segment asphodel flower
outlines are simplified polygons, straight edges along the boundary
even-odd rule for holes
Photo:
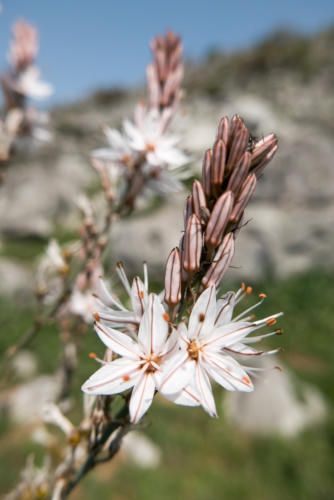
[[[95,326],[98,335],[107,348],[121,356],[112,362],[107,362],[84,383],[82,387],[83,391],[90,394],[109,395],[123,392],[133,387],[129,405],[130,419],[133,423],[138,422],[149,408],[155,393],[161,382],[163,366],[168,357],[172,355],[177,344],[174,333],[169,336],[168,317],[157,294],[151,294],[148,298],[148,304],[140,322],[137,339],[133,339],[127,335],[107,326],[97,322]]]
[[[250,392],[254,388],[249,373],[253,369],[243,366],[235,357],[265,354],[248,347],[248,344],[259,340],[265,336],[249,337],[251,333],[265,326],[270,326],[276,323],[276,319],[281,313],[256,321],[251,321],[251,317],[245,317],[249,310],[232,321],[233,306],[243,296],[241,290],[236,294],[228,294],[223,299],[216,300],[216,291],[214,286],[210,286],[200,296],[193,307],[187,327],[183,321],[179,325],[177,331],[179,349],[168,361],[164,369],[164,376],[159,388],[160,392],[176,403],[186,405],[201,405],[212,417],[216,416],[216,408],[210,381],[212,379],[227,390]]]

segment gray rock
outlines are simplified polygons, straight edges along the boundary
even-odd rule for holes
[[[298,395],[292,374],[290,374],[288,369],[284,368],[283,372],[276,370],[267,371],[255,380],[255,390],[251,393],[225,392],[224,407],[227,416],[232,423],[243,430],[255,434],[280,434],[287,437],[296,435],[306,427],[320,423],[324,420],[328,412],[328,408],[323,396],[317,388],[310,385],[298,382]],[[278,360],[271,358],[262,358],[262,367],[266,369],[273,367]]]
[[[142,433],[134,431],[126,435],[123,440],[121,450],[123,457],[132,462],[139,467],[144,468],[155,468],[161,463],[161,450],[148,438]]]
[[[52,376],[42,375],[28,382],[13,388],[6,392],[1,394],[0,399],[0,409],[5,412],[12,421],[18,424],[24,424],[36,422],[41,420],[43,408],[46,403],[54,402],[57,396],[59,388],[59,382],[56,377]]]

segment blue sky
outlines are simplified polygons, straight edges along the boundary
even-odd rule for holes
[[[145,78],[145,67],[150,58],[148,43],[153,36],[170,28],[182,35],[186,57],[197,58],[203,56],[212,47],[229,51],[254,44],[264,36],[279,27],[294,28],[305,33],[312,33],[334,22],[334,0],[281,0],[277,1],[259,0],[246,1],[202,0],[170,0],[166,1],[150,0],[119,1],[109,0],[0,0],[3,8],[0,18],[0,67],[4,69],[11,25],[20,16],[38,25],[40,33],[41,46],[38,61],[45,77],[54,85],[56,92],[50,103],[68,101],[79,98],[93,89],[118,85],[136,85]]]

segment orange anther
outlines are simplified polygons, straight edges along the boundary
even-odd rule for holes
[[[142,291],[140,291],[139,295],[140,299],[144,299],[144,292]]]
[[[258,298],[265,298],[268,296],[264,293],[260,293],[258,296],[260,297]]]
[[[246,286],[244,282],[243,281],[241,285],[241,289],[243,292],[246,288]]]
[[[246,295],[248,295],[252,293],[252,289],[253,290],[251,286],[247,286],[246,291],[246,293],[245,291]]]
[[[201,313],[199,315],[199,321],[202,322],[203,322],[205,318],[205,314]]]
[[[152,152],[155,151],[155,144],[148,142],[146,145],[147,152],[148,151]]]
[[[246,376],[245,376],[241,379],[248,384],[252,383],[251,382],[250,379]]]
[[[130,376],[128,375],[124,375],[123,377],[123,381],[129,381],[130,380]]]
[[[281,373],[283,371],[282,367],[278,365],[274,367],[276,368],[275,369],[279,370]]]
[[[271,318],[267,320],[266,323],[267,326],[271,326],[275,325],[277,321],[276,320],[275,318]]]
[[[94,312],[94,314],[93,315],[96,320],[96,321],[100,321],[100,317],[98,313],[99,312]]]
[[[93,359],[96,359],[97,358],[97,354],[93,352],[91,352],[90,354],[89,352],[89,357]]]
[[[163,319],[167,322],[171,319],[170,318],[168,314],[168,313],[165,312],[163,315]]]

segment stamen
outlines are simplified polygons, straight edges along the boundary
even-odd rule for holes
[[[258,296],[261,298],[265,298],[268,296],[264,293],[260,293]]]
[[[109,364],[107,362],[99,358],[95,352],[91,352],[90,354],[89,352],[89,357],[92,359],[96,360],[99,363],[103,365]]]
[[[117,264],[116,271],[125,289],[130,297],[131,297],[131,289],[130,284],[127,277],[125,272],[123,266],[122,262],[117,262]]]
[[[162,316],[163,316],[163,319],[167,322],[169,322],[170,318],[168,314],[168,313],[165,312]]]
[[[233,321],[237,321],[241,319],[242,318],[245,320],[244,316],[253,310],[258,307],[263,303],[264,297],[261,300],[252,306],[251,306],[234,318]],[[252,319],[254,318],[249,318]]]
[[[198,318],[200,322],[203,322],[205,319],[205,314],[201,313],[199,314],[199,318]]]
[[[128,375],[124,375],[123,377],[123,381],[129,381],[130,380],[130,376]]]
[[[120,309],[120,310],[127,311],[127,309],[113,296],[112,295],[107,288],[102,278],[102,276],[99,276],[100,280],[100,286],[102,294],[102,298],[101,295],[92,294],[95,296],[104,304],[110,307],[114,305]]]
[[[266,321],[266,325],[269,326],[273,326],[277,322],[275,318],[270,318],[270,319]]]
[[[148,292],[148,268],[147,263],[145,260],[143,263],[144,285],[146,292]]]
[[[252,288],[251,286],[247,286],[245,294],[248,295],[250,295],[251,294],[253,289]]]
[[[98,313],[99,312],[94,312],[93,315],[97,322],[98,321],[99,322],[101,318],[100,317]]]

